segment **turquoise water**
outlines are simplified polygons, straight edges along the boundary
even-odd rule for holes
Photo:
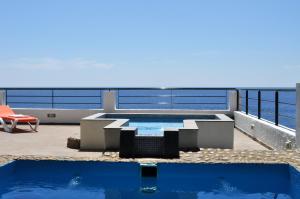
[[[136,127],[138,130],[138,135],[151,136],[151,135],[158,136],[163,136],[164,130],[164,129],[169,128],[182,128],[183,126],[183,119],[185,118],[166,118],[162,117],[156,118],[149,118],[141,117],[139,118],[131,118],[129,121],[129,126],[132,127]]]
[[[138,135],[143,135],[147,136],[154,135],[159,135],[163,136],[164,129],[169,128],[182,128],[183,126],[183,120],[177,119],[153,119],[141,118],[140,120],[136,120],[134,119],[129,121],[129,126],[132,127],[136,127],[138,130]]]
[[[145,136],[163,136],[164,130],[164,129],[169,128],[174,128],[178,129],[183,127],[183,120],[188,119],[218,119],[213,115],[185,115],[187,116],[179,115],[151,115],[139,114],[141,115],[127,114],[105,114],[105,118],[106,118],[129,119],[129,123],[128,126],[131,127],[136,127],[138,130],[138,135]]]
[[[136,163],[89,162],[85,161],[81,162],[67,161],[26,161],[16,161],[10,164],[0,167],[0,199],[7,199],[100,199],[104,198],[109,199],[130,198],[128,199],[141,198],[163,198],[206,199],[300,199],[300,173],[295,169],[287,165],[259,164],[173,164],[162,163],[157,165],[158,170],[158,174],[156,178],[148,177],[142,177],[140,173],[140,165]]]

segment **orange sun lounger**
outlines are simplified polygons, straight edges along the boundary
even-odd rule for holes
[[[26,115],[19,114],[15,114],[13,110],[9,107],[8,106],[0,105],[0,124],[2,124],[5,131],[8,132],[12,132],[15,127],[16,127],[18,123],[28,123],[31,129],[32,130],[37,132],[37,129],[39,125],[39,119],[35,117]],[[12,124],[9,127],[8,123]],[[35,124],[35,127],[32,126],[32,124]]]

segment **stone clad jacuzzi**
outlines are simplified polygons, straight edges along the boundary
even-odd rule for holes
[[[207,115],[154,114],[132,113],[128,114],[112,113],[98,113],[82,119],[80,124],[81,128],[81,140],[80,145],[81,150],[103,151],[108,150],[120,150],[120,136],[121,132],[134,131],[135,136],[142,138],[143,137],[163,137],[168,131],[172,136],[172,132],[178,134],[178,145],[181,150],[192,150],[200,148],[212,148],[233,149],[234,120],[223,114]]]

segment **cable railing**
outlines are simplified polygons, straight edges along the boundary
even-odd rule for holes
[[[14,108],[43,108],[76,109],[102,109],[102,91],[116,91],[117,109],[184,109],[207,110],[228,110],[228,91],[237,89],[233,88],[3,88],[1,90],[6,90],[6,104],[7,104]]]
[[[267,121],[292,129],[296,129],[296,94],[295,89],[287,88],[134,88],[131,87],[127,88],[0,88],[5,91],[6,104],[14,108],[32,108],[67,109],[103,109],[103,91],[116,91],[116,105],[118,109],[153,109],[212,110],[228,110],[229,106],[228,96],[229,91],[235,91],[238,95],[238,109],[248,114]]]
[[[185,109],[208,110],[224,110],[228,109],[228,90],[232,90],[229,88],[178,88],[151,89],[144,89],[143,88],[134,90],[130,89],[118,89],[117,100],[117,108],[120,109]]]
[[[98,109],[102,108],[102,90],[100,89],[88,88],[84,89],[76,88],[42,88],[7,88],[5,93],[6,104],[14,108],[41,108],[64,109]]]
[[[278,125],[292,129],[296,128],[296,89],[268,89],[264,88],[262,89],[239,89],[239,109],[247,114],[253,115],[259,119],[263,119],[270,122],[275,123],[273,124]]]

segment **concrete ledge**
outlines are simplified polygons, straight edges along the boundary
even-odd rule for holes
[[[152,114],[179,114],[177,115],[191,114],[208,115],[221,114],[232,115],[232,113],[229,109],[225,110],[202,110],[184,109],[117,109],[113,111],[115,112],[113,113],[125,113],[125,114],[129,113],[133,113]]]
[[[103,120],[95,122],[96,121],[90,120],[81,120],[80,127],[80,141],[81,139],[80,145],[80,149],[83,150],[100,151],[104,151],[106,148],[106,144],[105,139],[106,141],[105,134],[104,130],[105,131],[103,127],[106,126],[115,121],[116,120]]]
[[[79,124],[82,118],[87,119],[91,118],[87,116],[92,116],[91,119],[96,118],[94,114],[98,114],[97,117],[101,117],[105,113],[109,113],[104,111],[104,109],[53,109],[31,108],[14,108],[13,110],[18,114],[32,115],[39,118],[41,123],[46,123],[53,124],[57,123],[60,124],[64,123],[69,124]],[[111,112],[115,113],[136,114],[164,114],[169,115],[167,114],[178,115],[212,115],[219,114],[232,115],[232,112],[229,110],[187,110],[165,109],[117,109]]]
[[[275,149],[282,150],[286,149],[287,147],[294,148],[295,148],[295,132],[273,124],[269,122],[262,120],[258,119],[254,117],[241,112],[235,111],[237,112],[234,112],[235,121],[235,125],[236,127],[252,137],[258,140]]]
[[[126,162],[151,163],[206,163],[210,164],[215,163],[245,163],[243,164],[253,163],[260,164],[258,163],[269,164],[289,164],[295,167],[300,171],[300,151],[292,150],[277,151],[271,150],[244,150],[236,151],[225,149],[202,149],[197,152],[180,152],[180,159],[164,159],[160,158],[154,159],[145,158],[137,159],[125,159],[119,158],[119,152],[113,152],[97,153],[97,156],[92,157],[88,154],[84,156],[79,157],[58,155],[54,156],[40,155],[0,155],[0,164],[4,164],[14,160],[59,160],[72,161],[76,160],[81,161],[91,161]]]
[[[98,109],[36,109],[18,108],[14,108],[16,109],[12,109],[18,114],[22,114],[31,115],[39,118],[41,123],[45,123],[56,124],[54,123],[63,124],[61,123],[68,124],[79,124],[81,119],[86,117],[103,111],[104,110]]]
[[[234,122],[232,119],[225,115],[219,114],[217,114],[217,120],[195,120],[196,123],[198,127],[198,147],[201,148],[214,148],[229,149],[233,149],[234,143]]]
[[[181,150],[194,150],[198,149],[198,128],[196,123],[195,120],[183,120],[184,128],[180,128],[178,129],[179,133],[179,145]]]

